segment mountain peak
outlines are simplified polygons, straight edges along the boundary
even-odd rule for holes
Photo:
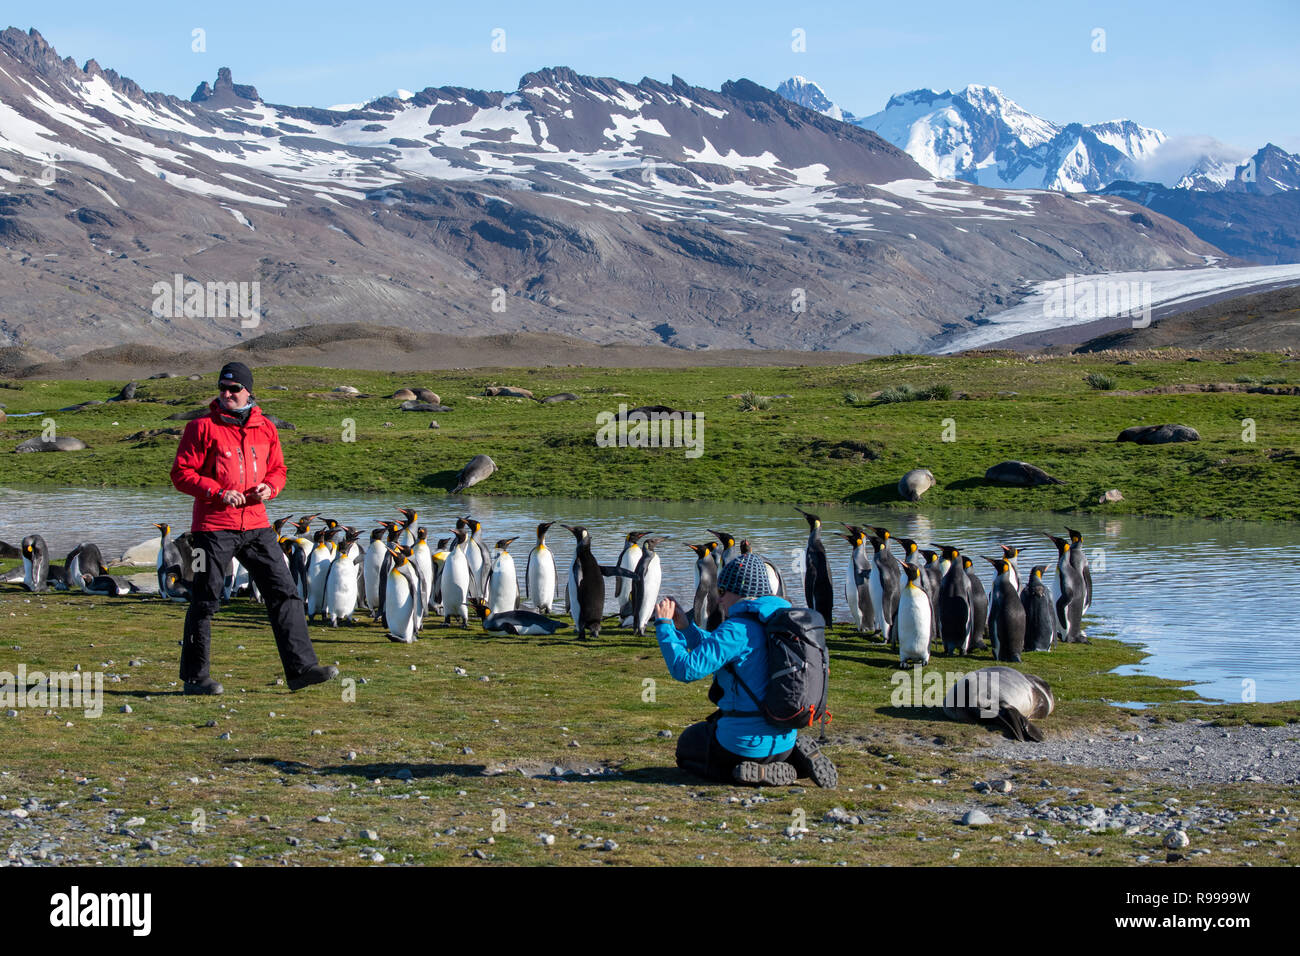
[[[820,85],[800,75],[795,75],[781,83],[776,89],[776,93],[783,98],[806,108],[811,109],[837,120],[852,122],[854,117],[845,111],[830,99]]]
[[[232,70],[228,67],[220,67],[215,84],[211,86],[205,81],[200,84],[189,100],[194,103],[200,103],[211,109],[220,109],[233,106],[243,107],[252,102],[262,102],[255,87],[250,85],[238,85],[233,83]]]

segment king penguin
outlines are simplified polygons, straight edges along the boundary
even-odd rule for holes
[[[615,566],[634,573],[642,557],[642,550],[638,542],[651,533],[644,531],[634,531],[626,533],[624,545]],[[622,576],[615,579],[615,596],[618,601],[620,622],[622,627],[634,627],[634,616],[629,583],[625,584]]]
[[[482,523],[471,516],[465,516],[464,520],[470,536],[466,551],[466,557],[470,573],[470,597],[484,597],[487,574],[492,562],[492,556],[487,547],[481,540]]]
[[[358,542],[359,532],[354,529],[348,529],[331,562],[325,581],[324,615],[332,627],[337,627],[339,619],[344,619],[350,624],[355,623],[353,616],[358,603],[359,594],[364,585],[361,567],[363,559]]]
[[[1018,568],[1018,556],[1020,552],[1020,548],[1003,544],[999,546],[1003,552],[1003,557],[1006,558],[1011,566],[1012,581],[1019,593],[1022,585]]]
[[[387,553],[383,540],[387,532],[386,526],[382,525],[371,532],[369,544],[362,561],[365,603],[372,613],[372,619],[377,618],[382,589],[381,570]]]
[[[1046,565],[1037,565],[1032,568],[1028,581],[1020,595],[1026,618],[1025,631],[1025,651],[1050,651],[1055,637],[1055,612],[1049,590],[1042,578]]]
[[[973,613],[973,629],[968,650],[973,651],[987,648],[984,637],[988,623],[990,600],[977,574],[973,569],[973,560],[963,554],[961,558],[962,566],[966,573],[970,587]],[[1013,570],[1013,589],[1015,583]]]
[[[829,567],[824,545],[820,537],[821,522],[819,517],[796,507],[795,510],[804,516],[809,526],[809,531],[804,558],[804,587],[806,604],[820,614],[829,627],[832,620],[833,600],[833,580]]]
[[[969,579],[960,559],[960,551],[950,546],[943,546],[943,555],[948,563],[948,569],[942,579],[939,596],[940,625],[939,632],[946,654],[950,656],[955,653],[966,654],[970,648],[971,637],[974,629],[974,615]]]
[[[870,579],[872,563],[867,551],[866,535],[860,530],[856,532],[839,533],[852,547],[852,552],[845,570],[845,596],[853,622],[859,634],[868,634],[876,629],[876,616]]]
[[[590,532],[584,527],[561,524],[575,536],[576,550],[571,567],[567,589],[568,611],[574,623],[579,640],[598,639],[604,610],[605,591],[604,576],[627,576],[626,570],[615,567],[605,568],[600,565],[593,552]]]
[[[988,625],[995,659],[1002,662],[1020,662],[1025,644],[1026,617],[1024,607],[1015,588],[1009,559],[1003,558],[986,558],[993,566],[997,575],[993,584],[991,605],[989,611]]]
[[[722,549],[720,557],[715,555],[720,569],[740,556],[736,539],[731,533],[706,529],[717,538]]]
[[[642,555],[629,586],[631,610],[635,636],[644,637],[646,626],[653,617],[655,605],[658,599],[662,578],[662,569],[657,547],[667,536],[645,539],[641,547]]]
[[[418,514],[414,508],[399,508],[398,511],[407,519],[400,524],[400,530],[398,543],[404,546],[413,546],[417,538],[417,528]]]
[[[441,579],[442,603],[445,623],[449,625],[452,617],[460,617],[464,627],[469,628],[469,603],[472,578],[466,551],[470,548],[467,529],[458,525],[455,534],[455,539],[445,563]]]
[[[43,592],[47,590],[50,564],[48,546],[41,535],[35,534],[24,538],[21,543],[21,550],[23,566],[23,586],[30,592]],[[161,582],[161,569],[159,573]]]
[[[325,597],[325,584],[334,555],[328,530],[320,530],[315,533],[311,552],[308,560],[306,577],[307,581],[306,613],[309,623],[318,614],[324,615]]]
[[[696,554],[695,571],[696,587],[693,601],[692,620],[702,629],[712,631],[720,625],[723,619],[721,611],[718,606],[717,579],[718,568],[713,556],[713,542],[699,545],[686,545]]]
[[[171,527],[165,521],[153,525],[160,530],[160,547],[156,567],[160,594],[165,598],[177,601],[183,600],[179,593],[174,593],[169,589],[168,574],[173,572],[177,578],[183,579],[182,558],[179,550],[170,537]]]
[[[537,543],[528,556],[525,576],[526,594],[540,613],[549,614],[554,603],[556,588],[556,571],[554,555],[546,545],[546,538],[549,528],[556,522],[547,522],[537,525]]]
[[[507,549],[518,536],[499,540],[496,544],[496,553],[489,570],[487,580],[487,601],[489,614],[515,610],[518,605],[518,592],[516,571],[513,559]]]
[[[1050,535],[1048,537],[1058,549],[1058,598],[1056,604],[1058,632],[1060,639],[1068,643],[1089,643],[1080,629],[1085,595],[1084,584],[1081,574],[1070,562],[1070,541]]]
[[[422,613],[427,614],[430,606],[433,602],[434,582],[434,566],[433,557],[427,541],[427,528],[419,527],[416,532],[415,541],[412,547],[411,561],[420,577],[421,591],[425,603]]]
[[[904,667],[913,662],[928,666],[930,654],[931,612],[930,598],[920,586],[922,568],[910,563],[906,563],[902,566],[908,580],[900,595],[897,632],[899,652],[899,666]]]
[[[1084,589],[1084,597],[1082,613],[1086,614],[1091,607],[1093,586],[1092,577],[1088,560],[1082,541],[1082,534],[1075,530],[1067,528],[1070,544],[1070,563],[1078,572],[1082,578]]]
[[[389,640],[410,644],[416,640],[422,624],[422,615],[425,602],[421,589],[419,575],[409,559],[409,547],[399,545],[390,548],[393,563],[385,579],[385,594],[383,600]]]
[[[897,646],[896,626],[899,603],[901,596],[902,570],[901,564],[892,554],[890,548],[890,532],[882,527],[871,526],[871,530],[876,533],[872,543],[874,551],[873,562],[880,582],[881,596],[881,604],[877,605],[878,613],[882,623],[882,632],[892,648]]]

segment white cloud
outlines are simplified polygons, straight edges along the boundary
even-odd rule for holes
[[[1139,180],[1159,182],[1167,186],[1173,186],[1195,165],[1207,157],[1220,163],[1234,165],[1244,162],[1255,150],[1236,147],[1206,135],[1187,135],[1171,137],[1154,150],[1147,159],[1136,164]]]

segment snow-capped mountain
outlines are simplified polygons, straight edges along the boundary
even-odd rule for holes
[[[1174,188],[1211,192],[1222,190],[1235,178],[1239,162],[1210,155],[1204,155],[1174,184]]]
[[[946,179],[957,179],[995,188],[1046,189],[1080,193],[1101,188],[1113,180],[1132,177],[1139,163],[1148,158],[1166,138],[1162,133],[1125,119],[1092,125],[1072,124],[1060,126],[1025,110],[998,88],[972,84],[959,91],[915,90],[892,97],[883,110],[869,116],[846,120],[877,133],[910,155],[931,174]],[[777,90],[829,115],[847,115],[815,84],[795,77]]]
[[[1227,191],[1248,193],[1267,196],[1290,191],[1300,187],[1300,156],[1286,152],[1273,144],[1268,143],[1243,164],[1235,169],[1232,179],[1223,186]]]
[[[1044,188],[1070,192],[1099,191],[1114,182],[1156,181],[1175,188],[1212,192],[1222,190],[1267,194],[1300,187],[1300,157],[1269,144],[1252,157],[1207,136],[1170,139],[1162,132],[1127,120],[1061,126],[1026,111],[997,88],[972,84],[959,91],[916,90],[891,97],[884,109],[867,117],[856,117],[831,99],[818,84],[803,77],[793,77],[777,87],[777,92],[800,105],[877,133],[904,151],[935,177],[961,180],[997,188]]]
[[[840,121],[852,123],[856,121],[856,117],[831,101],[819,85],[801,76],[794,76],[777,86],[776,92],[787,100]]]
[[[166,343],[173,348],[229,344],[246,333],[227,316],[154,312],[157,283],[259,281],[259,334],[305,325],[358,320],[459,334],[519,331],[564,333],[599,342],[664,343],[685,347],[791,347],[885,352],[926,347],[935,337],[967,328],[1003,306],[1022,282],[1074,274],[1198,265],[1216,250],[1179,225],[1118,198],[999,192],[967,183],[936,181],[909,156],[872,132],[831,119],[742,78],[711,91],[684,82],[589,77],[562,67],[527,73],[512,92],[433,87],[343,110],[275,105],[223,69],[188,100],[145,90],[110,70],[61,58],[36,32],[0,32],[0,292],[0,345],[73,353],[124,342]]]

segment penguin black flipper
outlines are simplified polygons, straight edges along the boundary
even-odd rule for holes
[[[625,541],[623,548],[616,560],[616,567],[620,567],[625,556],[632,545],[631,541]],[[621,574],[616,581],[614,594],[616,598],[621,597],[623,584]],[[612,576],[607,573],[604,576]]]
[[[525,585],[524,594],[524,598],[530,598],[529,586],[531,562],[533,553],[530,549],[526,562],[524,581]]]
[[[387,626],[386,618],[384,614],[385,598],[388,577],[393,565],[392,553],[388,552],[384,558],[380,570],[380,585],[378,593],[378,606],[372,610],[372,619],[382,620],[385,626]]]
[[[608,577],[615,576],[621,578],[635,579],[635,573],[625,568],[614,566],[615,567],[600,566],[600,571],[604,577]]]

